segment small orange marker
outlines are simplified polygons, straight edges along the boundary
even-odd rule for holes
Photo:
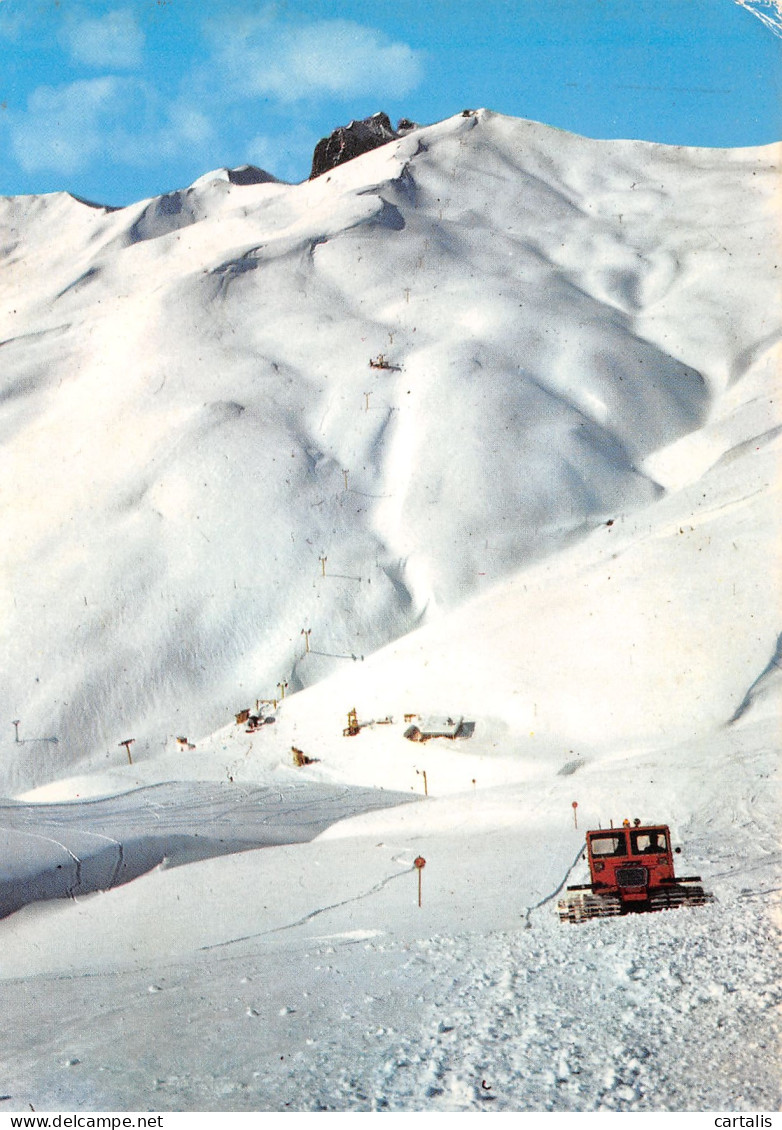
[[[426,860],[420,856],[414,860],[414,866],[418,872],[418,904],[420,908],[422,905],[422,871],[426,864]]]

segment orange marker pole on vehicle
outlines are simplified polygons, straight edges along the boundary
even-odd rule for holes
[[[574,801],[572,804],[574,819],[574,826],[577,830],[578,827],[577,820],[577,815],[578,801]]]
[[[425,859],[419,855],[414,861],[414,866],[418,872],[418,906],[422,907],[422,871],[426,863]]]

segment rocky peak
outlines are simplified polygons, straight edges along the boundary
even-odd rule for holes
[[[352,159],[397,139],[414,128],[416,124],[406,119],[401,119],[395,131],[388,116],[381,111],[365,119],[351,122],[346,126],[337,128],[327,137],[320,140],[314,150],[311,175],[309,179],[313,179],[334,168]]]

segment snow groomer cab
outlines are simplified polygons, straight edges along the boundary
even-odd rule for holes
[[[627,819],[620,828],[600,829],[586,832],[586,856],[589,866],[591,882],[567,887],[568,895],[558,904],[561,921],[580,922],[590,918],[611,916],[636,911],[652,911],[687,905],[701,905],[713,898],[698,887],[688,885],[700,882],[700,876],[675,877],[669,827],[665,825],[642,825],[637,819],[632,826]]]

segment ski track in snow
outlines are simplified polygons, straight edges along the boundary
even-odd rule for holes
[[[107,890],[138,877],[161,863],[169,865],[277,844],[302,842],[313,838],[334,822],[377,807],[408,802],[410,797],[388,791],[313,784],[291,785],[274,788],[228,785],[222,782],[162,784],[115,797],[57,805],[0,804],[0,843],[6,842],[6,860],[0,867],[0,917],[11,914],[31,902]],[[73,864],[65,867],[45,853],[14,851],[12,845],[18,835],[57,846]],[[85,837],[104,842],[109,848],[80,847],[78,855],[69,844],[78,845]],[[45,834],[44,830],[58,833],[61,838]],[[114,833],[95,830],[96,825]]]
[[[386,877],[366,891],[347,899],[311,911],[302,917],[296,920],[268,931],[261,931],[255,934],[230,939],[213,945],[201,947],[203,951],[221,949],[268,935],[281,933],[305,925],[317,917],[339,909],[353,903],[370,898],[403,875],[415,870],[411,866],[404,871],[400,871]]]

